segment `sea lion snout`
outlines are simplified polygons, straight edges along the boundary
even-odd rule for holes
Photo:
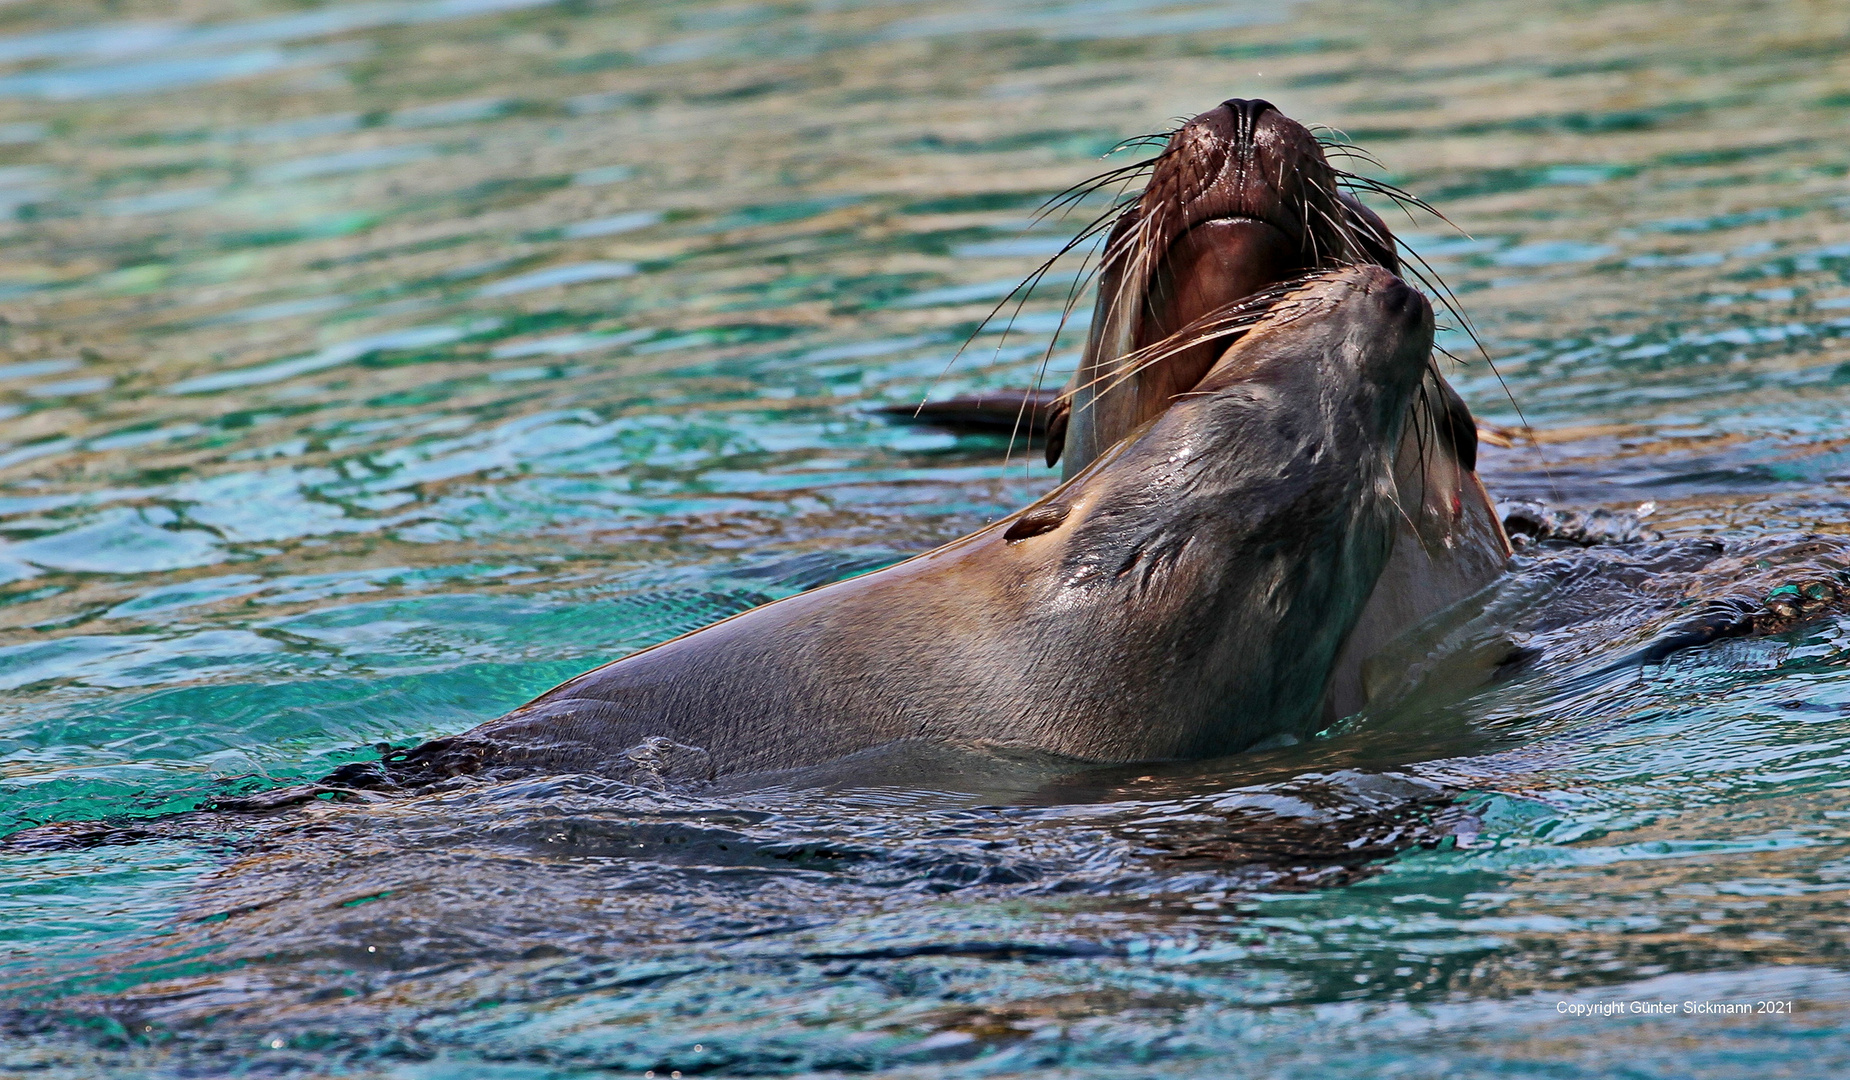
[[[1362,377],[1382,385],[1408,390],[1423,376],[1429,364],[1434,318],[1430,301],[1422,292],[1388,270],[1377,266],[1356,266],[1335,275],[1353,291],[1350,298],[1337,304],[1338,317],[1348,318],[1357,347],[1344,352],[1356,358]]]
[[[1320,143],[1309,130],[1262,99],[1232,99],[1189,120],[1172,135],[1138,207],[1141,218],[1157,227],[1157,245],[1167,247],[1192,228],[1215,219],[1242,218],[1264,223],[1289,237],[1301,266],[1313,266],[1320,256],[1307,241],[1317,221],[1306,217],[1305,197],[1314,189],[1333,186]]]
[[[1422,292],[1397,275],[1378,266],[1357,267],[1354,272],[1363,290],[1383,321],[1401,328],[1404,333],[1425,332],[1418,335],[1429,340],[1433,321],[1433,313],[1430,301]],[[1423,365],[1425,358],[1423,354],[1416,359]]]
[[[1374,298],[1382,309],[1394,315],[1407,315],[1424,305],[1424,297],[1401,278],[1378,267],[1362,267],[1357,269],[1357,275],[1361,280],[1364,291]]]
[[[1434,318],[1431,303],[1424,294],[1398,277],[1378,268],[1367,268],[1371,279],[1368,297],[1381,323],[1389,327],[1398,338],[1393,348],[1379,351],[1376,369],[1366,375],[1393,391],[1386,396],[1397,403],[1389,408],[1394,421],[1391,426],[1397,433],[1404,425],[1407,405],[1431,367]]]
[[[1365,385],[1387,389],[1394,408],[1403,407],[1406,394],[1427,368],[1433,330],[1432,307],[1424,293],[1380,266],[1358,265],[1322,273],[1278,301],[1266,317],[1225,353],[1196,389],[1209,392],[1251,376],[1289,378],[1300,384],[1295,392],[1313,401],[1350,401]]]

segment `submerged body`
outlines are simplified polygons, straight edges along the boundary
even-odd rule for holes
[[[1016,747],[1100,762],[1199,757],[1235,752],[1274,735],[1301,735],[1316,725],[1330,669],[1387,556],[1395,526],[1393,463],[1409,401],[1425,369],[1432,331],[1431,308],[1417,291],[1376,266],[1327,273],[1284,298],[1176,404],[1033,507],[961,540],[881,571],[764,606],[591,671],[502,718],[409,752],[394,767],[435,776],[512,767],[622,775],[645,761],[693,777],[793,768],[906,739]]]

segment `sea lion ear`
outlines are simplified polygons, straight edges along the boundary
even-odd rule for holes
[[[1442,413],[1439,426],[1456,459],[1466,471],[1474,471],[1477,463],[1478,437],[1476,422],[1465,402],[1443,377],[1436,377],[1442,400]]]
[[[1013,543],[1051,531],[1063,523],[1070,512],[1070,505],[1054,502],[1031,508],[1020,515],[1003,534],[1005,541]]]
[[[1045,454],[1048,466],[1052,467],[1057,464],[1063,452],[1070,415],[1070,399],[1061,398],[1055,400],[1048,408],[1047,413]]]

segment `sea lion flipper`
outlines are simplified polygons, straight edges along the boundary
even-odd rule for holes
[[[1059,392],[1041,389],[1005,388],[916,405],[896,405],[883,407],[878,411],[894,419],[926,424],[955,431],[1001,433],[1038,437],[1049,432],[1055,408],[1060,405]]]

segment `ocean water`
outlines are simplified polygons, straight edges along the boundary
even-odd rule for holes
[[[24,3],[0,14],[0,830],[110,818],[113,842],[0,852],[0,1074],[47,1076],[353,1075],[403,1078],[869,1074],[915,1077],[1842,1077],[1850,1072],[1850,621],[1833,617],[1615,672],[1581,667],[1381,712],[1307,745],[1217,762],[1071,776],[1043,763],[997,762],[979,791],[886,784],[686,796],[559,777],[253,819],[161,818],[476,724],[593,665],[735,611],[895,561],[1004,515],[1051,487],[1054,474],[1007,440],[890,423],[879,406],[1066,375],[1085,329],[1059,317],[1080,266],[1058,265],[1025,303],[984,320],[1084,219],[1035,216],[1049,196],[1140,151],[1101,154],[1232,96],[1263,97],[1372,153],[1350,167],[1405,187],[1445,213],[1390,218],[1470,317],[1442,333],[1458,388],[1485,421],[1537,436],[1483,456],[1493,495],[1638,514],[1671,544],[1850,531],[1850,7],[1843,3],[1018,1],[769,3],[444,0]]]

